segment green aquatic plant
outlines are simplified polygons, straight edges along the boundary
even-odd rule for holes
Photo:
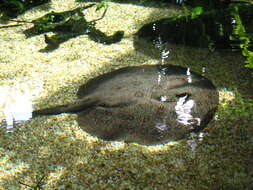
[[[239,47],[242,51],[242,55],[246,57],[245,66],[249,68],[253,68],[253,52],[252,47],[253,35],[253,31],[249,31],[245,28],[250,28],[252,24],[253,23],[247,23],[247,26],[244,24],[240,15],[242,11],[247,12],[247,8],[243,8],[243,6],[247,7],[248,4],[249,10],[252,3],[252,1],[246,0],[234,1],[236,0],[228,0],[223,2],[219,0],[217,1],[204,2],[196,1],[181,1],[183,5],[184,15],[186,16],[186,20],[192,19],[196,19],[196,18],[204,13],[204,8],[208,5],[215,7],[213,8],[218,8],[227,1],[227,5],[224,7],[229,7],[229,3],[230,5],[230,13],[234,21],[232,21],[235,27],[234,28],[233,33],[229,36],[230,40],[239,41],[240,43]],[[220,36],[224,36],[224,26],[221,24],[219,24],[219,30]],[[214,45],[211,41],[208,45],[209,50],[213,51],[214,47]],[[185,6],[185,4],[190,5],[198,5],[198,6],[191,9]],[[249,12],[248,15],[250,15]],[[238,47],[233,47],[236,48]]]
[[[203,7],[196,7],[192,9],[191,14],[191,19],[197,18],[197,17],[203,13]]]
[[[234,19],[234,26],[233,35],[229,36],[234,40],[239,40],[240,42],[240,48],[242,52],[242,53],[246,58],[245,64],[246,63],[245,67],[252,68],[253,68],[253,51],[249,49],[251,48],[252,50],[253,36],[253,31],[247,31],[246,26],[244,25],[238,9],[239,9],[238,6],[234,6],[232,10],[231,9],[231,13]],[[248,28],[250,27],[249,25]]]
[[[107,9],[109,7],[108,2],[107,0],[102,0],[101,2],[96,5],[96,11],[102,9],[103,8]]]
[[[94,21],[92,21],[88,22],[85,18],[85,17],[82,11],[91,7],[95,5],[96,4],[92,4],[81,8],[77,8],[73,10],[63,12],[59,12],[57,13],[52,11],[52,12],[45,15],[40,18],[33,21],[34,25],[33,30],[44,33],[45,32],[53,31],[72,32],[79,32],[84,30],[85,29],[87,31],[93,27],[94,27]]]
[[[217,9],[205,12],[204,12],[202,7],[198,7],[191,9],[183,5],[183,15],[170,18],[165,18],[157,21],[153,21],[145,25],[138,31],[137,36],[142,39],[155,45],[160,41],[165,44],[167,43],[199,48],[207,48],[211,51],[222,51],[241,52],[246,58],[245,67],[253,68],[253,5],[245,3],[236,3],[230,4],[229,8],[223,9]],[[152,27],[155,26],[155,31]]]
[[[253,68],[253,52],[252,48],[253,38],[253,31],[249,30],[252,24],[252,22],[244,24],[243,21],[244,20],[241,15],[242,15],[244,11],[246,13],[249,15],[253,15],[249,13],[250,7],[251,6],[250,1],[245,0],[247,1],[239,1],[238,4],[231,4],[230,9],[230,13],[233,19],[232,24],[235,26],[231,35],[230,36],[230,40],[239,41],[240,45],[239,46],[242,52],[242,55],[246,57],[245,66],[249,68]],[[195,19],[196,18],[203,13],[203,7],[196,7],[191,10],[191,19]],[[225,35],[224,34],[224,27],[220,24],[219,31],[221,36]],[[246,7],[249,7],[248,11]],[[209,47],[209,49],[213,49],[211,48]],[[233,1],[229,2],[232,3]],[[241,3],[246,3],[244,4]],[[247,5],[248,2],[248,6]]]

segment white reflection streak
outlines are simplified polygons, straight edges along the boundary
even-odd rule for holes
[[[26,93],[23,93],[20,89],[16,88],[12,89],[12,87],[8,86],[2,86],[0,94],[1,98],[0,107],[3,109],[6,121],[7,127],[7,132],[12,132],[14,121],[24,121],[28,120],[32,118],[32,103],[30,100],[30,95]]]
[[[152,27],[153,31],[157,30],[156,29],[156,24],[154,23]]]
[[[190,125],[194,123],[191,123],[195,121],[199,122],[196,124],[199,125],[200,123],[200,119],[198,118],[193,118],[192,114],[191,116],[191,111],[194,106],[195,105],[194,100],[190,100],[186,101],[186,99],[188,95],[184,95],[186,96],[179,98],[179,99],[175,107],[175,109],[177,116],[177,121],[185,125]],[[191,120],[195,119],[194,120],[194,121]]]
[[[155,128],[159,129],[159,131],[163,131],[167,130],[168,127],[167,126],[165,122],[161,123],[156,123]]]
[[[160,85],[161,79],[161,74],[159,74],[158,77],[157,81],[158,79],[158,85]]]
[[[188,83],[192,83],[192,79],[190,71],[190,68],[187,68],[187,72],[186,72]]]
[[[205,67],[202,67],[202,75],[205,75],[206,69]]]
[[[167,101],[167,97],[165,96],[161,96],[160,99],[160,101],[165,102]]]
[[[165,59],[168,58],[168,57],[170,53],[170,52],[168,49],[167,52],[164,48],[164,50],[162,50],[161,56],[162,60],[162,64],[163,64]]]
[[[231,20],[231,24],[236,24],[236,21],[233,17]]]
[[[176,0],[177,5],[178,4],[181,4],[187,0]]]

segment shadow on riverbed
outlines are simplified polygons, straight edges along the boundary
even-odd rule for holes
[[[15,18],[19,15],[22,14],[28,10],[33,9],[39,9],[48,10],[50,7],[50,0],[1,0],[0,5],[0,13],[2,13],[4,14],[0,16],[0,18],[4,18],[4,20],[8,20],[11,18]]]
[[[102,19],[106,12],[106,8],[103,15],[99,18],[95,20],[91,21],[87,21],[83,12],[86,9],[93,7],[96,4],[90,4],[90,5],[63,12],[56,12],[58,13],[52,12],[47,14],[31,22],[35,25],[33,27],[23,31],[27,38],[42,34],[45,34],[45,43],[48,45],[43,49],[39,51],[44,52],[49,52],[54,50],[58,48],[60,44],[69,40],[69,39],[77,37],[81,35],[88,35],[90,39],[96,42],[108,45],[121,41],[124,35],[124,31],[117,31],[112,36],[108,36],[100,30],[96,29],[95,25],[98,20]],[[49,37],[46,33],[54,31],[54,35]]]
[[[242,52],[242,54],[248,58],[247,62],[250,66],[252,61],[253,39],[253,31],[252,27],[253,23],[253,5],[247,4],[237,4],[226,9],[211,11],[198,15],[190,15],[178,17],[166,18],[148,23],[141,27],[137,33],[135,43],[134,42],[136,49],[142,50],[143,43],[149,45],[151,50],[158,50],[158,52],[154,54],[162,56],[161,53],[168,52],[170,51],[170,46],[175,45],[197,48],[203,48],[208,49],[211,53],[212,51],[231,52]],[[146,52],[142,52],[152,56],[151,51]]]

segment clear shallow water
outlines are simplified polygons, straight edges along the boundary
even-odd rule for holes
[[[214,17],[213,13],[201,16],[196,19],[186,19],[182,17],[177,20],[166,19],[148,24],[143,26],[136,35],[141,39],[153,45],[153,49],[156,49],[160,58],[160,63],[164,64],[167,59],[171,57],[171,52],[174,53],[174,49],[167,45],[169,44],[178,43],[183,46],[187,45],[199,46],[206,45],[205,48],[209,48],[211,42],[217,48],[230,46],[232,48],[233,42],[230,43],[228,39],[229,34],[224,33],[223,40],[219,40],[216,34],[214,36],[211,40],[207,37],[210,33],[210,26],[214,26],[211,24],[207,25],[206,34],[201,30],[197,31],[201,33],[196,34],[196,31],[192,33],[193,30],[189,27],[201,25],[210,17]],[[10,90],[11,88],[8,87],[3,90],[2,96],[3,96],[2,106],[4,109],[7,126],[7,128],[11,129],[14,122],[23,121],[31,119],[33,110],[29,95],[21,92],[20,89]],[[192,113],[196,106],[196,102],[192,99],[191,94],[183,93],[179,95],[175,94],[176,101],[173,100],[175,105],[173,109],[176,116],[175,120],[182,125],[189,126],[193,124],[200,126],[202,122],[201,118],[193,116]],[[225,10],[225,14],[224,18],[228,17],[233,20],[228,24],[227,21],[217,17],[221,25],[220,27],[224,27],[224,32],[231,32],[235,23],[235,19],[230,18]],[[181,76],[186,83],[191,84],[193,81],[190,67],[185,68],[184,75],[186,76]],[[166,124],[166,120],[160,121],[153,126],[161,131],[165,131],[168,127]],[[164,74],[166,76],[166,68],[162,68],[157,76],[157,85],[162,86],[161,82]],[[165,94],[161,94],[159,98],[158,98],[161,103],[167,103],[171,101],[169,97]],[[165,29],[176,28],[175,35],[179,35],[180,37],[173,36],[170,30]],[[202,74],[205,74],[206,66],[202,67]],[[197,39],[197,36],[201,37],[196,41],[196,45],[191,39]],[[181,79],[177,81],[175,80],[169,82],[177,84]],[[249,14],[246,9],[246,15],[250,15]],[[247,16],[243,18],[249,19]],[[146,94],[151,93],[145,91]],[[99,85],[99,82],[94,85]],[[183,31],[184,35],[181,35]],[[141,46],[145,46],[143,43]],[[175,73],[176,76],[179,73]],[[113,78],[112,80],[118,80]]]
[[[68,110],[63,108],[50,110],[39,111],[33,113],[40,114],[57,114],[67,112],[76,112],[85,111],[79,115],[79,123],[85,131],[106,140],[123,140],[150,144],[176,140],[188,136],[191,132],[201,130],[211,120],[218,103],[218,92],[211,92],[216,89],[207,79],[191,72],[190,68],[182,68],[174,66],[159,66],[157,71],[153,70],[149,71],[148,67],[142,67],[135,69],[142,70],[142,72],[137,72],[133,69],[117,71],[112,74],[101,76],[89,83],[83,92],[91,100],[85,100],[80,103],[82,105],[67,106]],[[13,121],[24,120],[30,119],[32,115],[32,105],[26,96],[19,94],[19,100],[5,105],[5,115],[8,128],[13,127]],[[160,55],[161,64],[164,64],[165,60],[170,57],[170,50],[166,46],[168,42],[160,30],[159,25],[153,23],[150,28],[152,35],[147,37],[158,51]],[[138,32],[139,37],[143,38],[142,33]],[[166,113],[160,113],[162,117],[156,112],[168,112]],[[199,97],[206,96],[207,100]],[[24,107],[21,114],[21,107]],[[122,109],[122,105],[127,107]],[[144,117],[146,121],[141,121]],[[103,98],[99,97],[102,93]],[[145,133],[140,132],[144,129]],[[128,118],[127,122],[124,117]],[[109,82],[111,80],[116,82]],[[19,93],[18,91],[13,93]]]
[[[186,16],[165,18],[144,24],[135,35],[134,45],[136,50],[141,52],[153,58],[160,58],[162,63],[168,64],[183,65],[206,76],[213,81],[218,88],[238,88],[240,93],[252,96],[252,83],[251,70],[242,67],[245,63],[245,58],[242,57],[242,53],[240,47],[246,47],[250,50],[252,47],[252,24],[253,17],[252,13],[253,7],[249,4],[232,4],[224,9],[220,9],[208,11],[200,15],[194,16],[190,15]],[[239,29],[244,27],[243,31]]]
[[[169,119],[173,120],[177,123],[184,126],[190,126],[188,131],[183,133],[189,133],[195,130],[191,126],[198,126],[202,125],[203,118],[199,117],[198,115],[194,115],[197,108],[196,107],[200,106],[199,100],[192,99],[192,94],[190,94],[183,92],[176,94],[172,97],[166,93],[162,94],[155,98],[160,103],[164,103],[165,105],[172,102],[174,104],[166,111],[173,112],[172,116],[168,119],[167,117],[162,118],[152,113],[159,118],[150,128],[153,128],[158,131],[157,136],[157,140],[153,140],[158,142],[159,142],[159,138],[162,142],[183,138],[181,137],[187,136],[186,134],[182,135],[181,134],[177,137],[171,139],[168,137],[164,137],[159,133],[164,133],[164,131],[168,131],[169,128],[173,128],[172,124],[167,123]],[[168,48],[168,44],[171,43],[161,29],[160,23],[152,23],[143,27],[149,28],[150,31],[142,33],[144,29],[143,28],[137,33],[138,37],[145,39],[146,38],[153,46],[153,48],[158,50],[158,57],[160,57],[160,63],[163,64],[170,58],[171,52],[174,53],[174,49]],[[19,100],[15,101],[11,103],[7,103],[4,107],[5,111],[5,115],[8,128],[11,128],[13,125],[13,121],[26,120],[31,118],[32,104],[27,97],[17,92],[9,92],[9,94],[14,94],[9,97],[19,97]],[[194,83],[194,78],[197,73],[192,73],[189,67],[184,69],[179,72],[172,67],[170,75],[178,76],[178,78],[172,80],[168,79],[172,85],[184,87],[185,84],[189,84],[189,89],[190,88],[195,88]],[[154,98],[150,96],[155,90],[160,91],[158,90],[164,91],[163,87],[164,88],[168,88],[164,84],[164,75],[167,75],[168,68],[164,67],[159,70],[157,75],[153,81],[150,81],[151,85],[155,81],[157,81],[156,85],[162,87],[149,87],[149,85],[145,84],[147,88],[144,92],[134,92],[140,94],[144,94],[143,97]],[[106,132],[102,132],[102,129],[99,133],[99,127],[97,127],[98,129],[92,129],[93,125],[95,126],[94,121],[90,121],[91,123],[89,127],[85,126],[83,127],[85,131],[90,130],[91,134],[100,136],[102,139],[109,140],[114,140],[121,139],[121,133],[126,137],[126,133],[122,128],[118,131],[113,132],[105,128]],[[112,111],[111,114],[113,119],[108,118],[109,122],[115,119],[124,126],[126,121],[122,120],[121,115],[115,112],[121,113],[126,112],[128,108],[126,110],[117,108],[116,111]],[[147,137],[131,137],[138,133],[135,130],[134,135],[130,134],[129,141],[143,141],[134,139],[135,138],[145,139]],[[79,118],[83,117],[87,120],[94,115],[98,114],[95,112],[90,115],[86,113],[89,118],[83,116],[83,114],[79,114]],[[95,123],[101,122],[100,126],[105,126],[104,121],[101,119],[95,118],[96,122]],[[135,118],[130,121],[130,124],[126,123],[127,126],[136,125],[135,123],[137,119]],[[116,92],[112,96],[113,101],[119,101]],[[111,78],[117,82],[122,81],[122,79],[117,79],[117,74]],[[96,98],[90,106],[97,106],[94,102],[102,100]],[[96,81],[91,88],[93,88],[98,85],[99,86],[100,81]],[[101,118],[107,117],[105,113],[99,113]],[[68,112],[73,112],[68,110],[62,110],[55,113]],[[127,116],[128,117],[134,116],[135,113],[128,113]],[[83,119],[79,119],[81,125],[85,123]],[[82,108],[83,110],[86,105],[87,107],[87,102],[85,102]],[[113,89],[113,86],[108,85],[108,89]],[[205,66],[202,69],[203,75],[205,72]],[[122,102],[126,101],[130,101],[130,105],[132,100],[126,99]],[[152,118],[147,121],[155,120],[154,121],[158,118]],[[151,117],[151,115],[145,116],[145,112],[142,116],[147,117]],[[128,94],[132,90],[128,89],[130,90],[125,92]],[[218,103],[211,102],[210,104],[216,104],[217,106]],[[128,87],[131,88],[131,80],[130,82]],[[208,116],[208,120],[210,120],[212,116]],[[147,143],[151,142],[152,140],[148,139]],[[147,80],[142,78],[141,78],[137,80]],[[128,109],[135,109],[137,108],[132,107]],[[205,125],[209,122],[204,121]],[[133,88],[139,88],[138,85]],[[152,105],[154,102],[148,102]],[[188,35],[186,35],[186,39],[188,39]],[[119,92],[119,96],[123,96]],[[185,22],[180,24],[185,25]],[[201,79],[206,80],[205,77]],[[134,111],[141,111],[138,109]],[[149,138],[156,138],[154,136]],[[205,87],[201,86],[200,89]],[[171,89],[167,92],[170,93]],[[147,35],[152,34],[149,36],[144,36]],[[188,42],[188,41],[181,38],[185,41]],[[192,83],[194,86],[190,86]],[[201,94],[197,95],[201,97]],[[21,109],[22,106],[25,109]],[[150,109],[149,107],[144,109]],[[141,142],[145,144],[145,141]],[[202,130],[203,126],[200,127]],[[195,93],[200,93],[196,91]],[[140,125],[141,122],[138,121]],[[116,94],[116,98],[114,97]],[[139,106],[143,104],[137,105]],[[174,124],[175,126],[178,124]],[[127,129],[128,127],[124,127]],[[122,132],[118,132],[121,130]],[[209,108],[205,109],[208,110]],[[180,31],[180,25],[179,28]]]
[[[101,138],[105,140],[123,140],[127,142],[136,142],[142,144],[156,144],[173,141],[186,137],[191,133],[203,129],[212,118],[218,103],[218,93],[212,83],[205,78],[193,72],[188,68],[169,65],[158,65],[156,66],[144,66],[123,68],[110,73],[105,74],[90,80],[88,83],[80,87],[78,94],[80,100],[70,105],[43,110],[33,112],[32,104],[32,97],[34,93],[27,90],[24,82],[23,87],[19,86],[3,86],[1,91],[2,99],[2,107],[4,111],[7,132],[12,132],[16,123],[29,120],[34,116],[65,113],[77,113],[78,117],[77,121],[83,130],[93,135]],[[161,50],[161,63],[169,56],[164,56],[162,48]],[[37,93],[41,92],[41,88]]]
[[[30,119],[31,115],[36,116],[52,114],[69,113],[77,113],[79,126],[85,131],[97,137],[107,140],[123,140],[127,142],[136,142],[142,144],[157,144],[177,140],[188,136],[191,132],[201,130],[211,120],[218,103],[218,93],[212,83],[205,78],[187,69],[178,66],[164,65],[156,66],[144,66],[123,68],[110,73],[105,74],[92,79],[79,89],[78,95],[80,100],[69,105],[32,112],[32,104],[27,94],[23,94],[17,90],[7,91],[8,97],[12,97],[13,100],[5,104],[7,126],[10,129],[14,121]],[[206,96],[201,96],[203,92]]]
[[[85,133],[81,132],[74,122],[68,122],[69,126],[66,126],[65,116],[60,117],[42,118],[38,118],[38,122],[32,125],[28,122],[28,127],[17,132],[18,135],[13,135],[7,138],[2,137],[2,144],[7,151],[3,153],[8,156],[10,147],[12,149],[9,161],[2,166],[5,167],[15,159],[25,164],[31,172],[28,174],[24,170],[14,174],[16,164],[8,170],[15,176],[25,175],[29,178],[20,179],[26,184],[32,185],[37,183],[43,174],[47,173],[45,180],[43,180],[46,189],[54,189],[56,184],[64,184],[57,187],[62,188],[82,188],[87,181],[87,179],[91,179],[91,185],[84,186],[88,189],[92,189],[92,184],[96,184],[100,180],[101,186],[110,188],[116,183],[121,184],[114,189],[124,189],[123,184],[125,181],[134,188],[145,189],[147,185],[151,188],[166,189],[170,183],[170,187],[181,187],[181,189],[211,188],[215,187],[220,188],[229,181],[230,183],[225,188],[247,189],[238,184],[246,184],[245,178],[249,174],[251,164],[246,162],[251,160],[251,147],[246,144],[243,137],[244,129],[238,128],[245,125],[238,126],[230,121],[228,125],[221,123],[214,128],[208,127],[209,133],[195,150],[194,152],[196,156],[192,158],[188,147],[183,145],[185,141],[181,141],[174,146],[140,146],[125,143],[116,150],[112,147],[107,151],[103,151],[105,146],[110,143],[99,141],[89,141]],[[223,61],[219,58],[213,56],[205,57],[202,61],[190,61],[200,54],[187,52],[183,55],[189,55],[186,59],[179,57],[174,63],[171,58],[163,61],[177,64],[190,63],[184,67],[201,73],[202,64],[199,69],[195,69],[194,64],[208,63],[218,63],[211,66],[206,65],[206,76],[217,84],[222,84],[227,87],[231,87],[229,82],[230,76],[237,72],[239,76],[243,76],[237,66],[236,57],[227,60],[234,68],[216,75],[217,71],[223,69]],[[8,189],[11,184],[17,185],[15,177],[7,181],[4,189]],[[67,88],[73,84],[66,83],[65,89],[60,92],[62,96],[56,96],[62,100]],[[57,165],[63,165],[65,171],[57,173]],[[56,174],[59,176],[52,184],[51,178]],[[50,100],[43,101],[48,102],[60,104],[60,101]],[[119,168],[118,174],[113,173],[115,167]],[[133,61],[132,65],[145,61]],[[114,63],[125,57],[123,56],[111,63]],[[6,177],[9,173],[5,170],[3,174]],[[60,62],[60,67],[64,67],[64,63]],[[217,82],[220,77],[223,81],[220,83]],[[24,186],[20,185],[16,189],[24,188]],[[170,56],[173,56],[174,51],[170,51]],[[237,173],[243,174],[239,176],[233,176]],[[37,174],[39,179],[33,179]],[[200,177],[192,179],[193,175]],[[80,187],[73,186],[81,183]],[[72,119],[75,115],[68,115]],[[54,162],[54,167],[49,164]],[[186,60],[180,62],[180,58]],[[106,178],[102,181],[101,176]],[[222,169],[215,166],[222,166]],[[150,171],[153,176],[150,178]],[[235,82],[239,79],[235,77]],[[241,85],[246,85],[242,81]],[[51,93],[49,93],[50,98],[52,98]],[[50,92],[54,93],[55,89]],[[43,167],[40,171],[41,166],[47,166]],[[199,176],[200,173],[204,175]],[[126,57],[131,55],[127,54]]]

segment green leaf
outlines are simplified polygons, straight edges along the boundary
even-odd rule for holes
[[[203,13],[203,7],[196,7],[192,9],[191,16],[192,19],[196,18]]]
[[[106,8],[104,9],[108,8],[108,2],[106,1],[102,1],[96,5],[96,11],[100,10],[102,8]]]

